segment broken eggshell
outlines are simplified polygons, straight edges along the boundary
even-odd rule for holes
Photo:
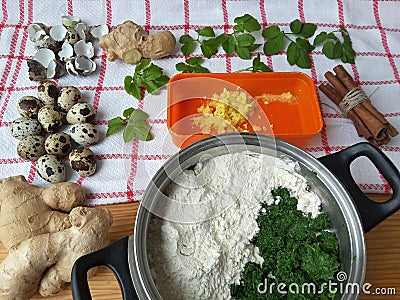
[[[73,27],[81,21],[79,17],[73,16],[61,16],[62,24],[67,27]]]
[[[64,42],[61,48],[61,51],[58,52],[58,57],[59,55],[60,60],[65,62],[66,61],[74,56],[74,53],[73,46],[67,42]]]
[[[31,59],[27,59],[28,73],[29,78],[32,82],[32,80],[38,81],[39,80],[43,80],[47,78],[46,73],[47,70],[46,69],[42,64],[35,60]]]
[[[86,41],[87,39],[87,28],[86,24],[82,23],[77,23],[74,27],[79,37],[82,41]]]
[[[43,48],[44,49],[40,49],[35,55],[35,60],[42,64],[46,69],[52,61],[56,58],[54,53],[52,50]]]
[[[79,37],[77,31],[73,28],[68,28],[67,31],[67,33],[64,41],[72,45],[79,41]]]
[[[62,25],[56,25],[51,28],[49,33],[51,38],[55,40],[55,41],[62,42],[66,37],[68,29]]]
[[[85,56],[78,56],[78,57],[70,59],[67,61],[65,67],[67,72],[72,75],[79,75],[84,76],[88,75],[92,73],[96,70],[96,63],[92,60],[89,58]]]
[[[33,23],[28,26],[27,30],[29,37],[29,38],[32,42],[36,42],[44,38],[47,34],[47,29],[45,25],[41,23]]]
[[[44,49],[49,49],[56,53],[59,51],[60,47],[60,43],[55,41],[54,39],[47,35],[40,40],[36,42],[35,43],[34,45],[37,50]]]
[[[103,36],[109,33],[109,30],[107,26],[105,25],[100,25],[93,27],[90,33],[94,38],[99,39]]]
[[[76,42],[73,48],[74,48],[75,53],[78,57],[80,56],[84,56],[88,58],[92,58],[94,55],[94,48],[92,43],[90,42],[86,42],[82,40]]]

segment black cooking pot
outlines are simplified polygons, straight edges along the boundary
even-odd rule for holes
[[[162,299],[151,276],[147,257],[146,242],[148,225],[162,198],[164,190],[181,171],[198,163],[203,156],[213,157],[229,153],[248,151],[288,158],[297,162],[300,166],[300,173],[308,180],[313,190],[322,200],[322,209],[328,213],[338,236],[340,247],[341,270],[347,275],[346,282],[362,285],[365,276],[366,260],[364,233],[368,231],[400,208],[400,173],[393,164],[380,150],[368,143],[360,143],[334,154],[317,159],[304,151],[288,143],[269,136],[250,133],[232,133],[211,137],[197,142],[185,148],[169,159],[155,175],[145,191],[135,222],[135,235],[124,238],[103,249],[79,258],[74,265],[72,272],[72,292],[74,300],[91,299],[86,273],[89,269],[96,266],[106,266],[112,269],[116,275],[121,288],[124,299]],[[357,157],[366,157],[374,164],[390,185],[393,191],[391,198],[387,201],[382,203],[375,202],[370,199],[359,189],[350,172],[350,165]],[[357,299],[359,295],[337,295],[336,299]]]

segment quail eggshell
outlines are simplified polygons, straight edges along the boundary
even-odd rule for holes
[[[74,104],[78,103],[83,101],[81,92],[76,87],[70,86],[66,86],[61,89],[57,104],[62,111],[66,113],[69,111]]]
[[[37,95],[40,101],[45,105],[56,105],[59,92],[59,89],[57,85],[54,81],[48,80],[44,80],[40,82],[39,83],[37,87]]]
[[[39,110],[38,115],[38,120],[39,122],[42,126],[45,131],[50,133],[58,131],[63,122],[63,117],[61,113],[56,106],[48,105],[44,106]]]
[[[41,156],[37,161],[37,171],[40,177],[49,182],[54,183],[63,182],[65,179],[65,167],[62,162],[58,160],[56,156],[54,155],[44,154],[46,155]]]
[[[70,27],[70,28],[67,29],[67,33],[66,34],[65,39],[64,41],[72,45],[73,45],[79,40],[79,36],[76,30],[75,29]]]
[[[48,155],[49,154],[50,154],[58,156],[63,156],[67,155],[70,151],[72,146],[71,145],[71,139],[69,135],[65,133],[61,132],[57,133],[55,133],[47,137],[44,144],[45,144],[45,149]]]
[[[69,155],[69,161],[72,169],[76,171],[79,175],[84,176],[90,176],[94,174],[96,170],[96,162],[95,157],[92,151],[88,148],[79,148],[71,151]]]
[[[39,135],[42,129],[42,127],[38,120],[25,117],[21,117],[13,121],[10,127],[10,132],[13,137],[20,140],[28,136]]]
[[[45,148],[44,143],[45,145],[45,138],[42,136],[28,136],[20,141],[17,146],[17,152],[19,156],[20,157],[25,160],[35,161],[39,159],[42,155],[46,154]]]
[[[89,123],[93,122],[96,116],[96,112],[92,105],[91,105],[87,103],[78,103],[71,107],[66,116],[67,123],[72,124],[85,123]]]
[[[93,124],[87,123],[79,123],[81,124],[76,124],[72,126],[69,130],[69,133],[72,139],[78,144],[82,146],[88,146],[97,143],[99,139],[99,133],[95,126]]]
[[[42,105],[41,101],[37,98],[33,96],[24,96],[18,100],[17,105],[17,109],[21,115],[22,116],[30,118],[37,118],[37,116],[38,112]]]

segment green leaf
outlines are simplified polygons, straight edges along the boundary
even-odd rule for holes
[[[203,55],[208,58],[211,58],[211,56],[217,53],[218,49],[218,44],[216,40],[214,39],[208,39],[210,40],[206,40],[202,41],[201,46],[200,45]]]
[[[256,40],[254,36],[248,33],[246,33],[244,34],[238,35],[236,38],[237,43],[239,47],[246,47],[252,45],[255,41]]]
[[[126,125],[124,120],[120,117],[118,117],[111,119],[108,123],[108,128],[106,134],[106,136],[110,136],[110,135],[115,133],[121,130]]]
[[[180,62],[181,63],[177,63],[175,66],[176,70],[180,72],[185,72],[187,70],[187,66],[184,62]]]
[[[138,65],[137,65],[135,69],[135,73],[139,73],[140,72],[148,66],[150,65],[151,61],[150,59],[142,59]]]
[[[323,46],[322,51],[325,55],[327,57],[331,59],[333,59],[335,58],[334,51],[335,44],[331,41],[327,41]]]
[[[306,23],[302,26],[300,34],[305,37],[309,37],[313,36],[317,28],[318,27],[314,24],[310,23]]]
[[[296,42],[300,48],[302,48],[308,52],[310,52],[316,48],[310,44],[308,40],[300,38],[298,38],[297,37]]]
[[[129,108],[123,111],[123,116],[127,119],[131,118],[130,117],[130,116],[135,109],[136,108]]]
[[[198,65],[194,66],[193,65],[192,73],[210,73],[210,71],[206,68],[202,66]]]
[[[236,52],[240,58],[245,59],[251,59],[251,55],[250,52],[247,47],[245,47],[237,46],[236,48]]]
[[[228,35],[224,33],[223,33],[219,35],[215,38],[218,43],[218,44],[222,44],[224,42],[228,39]]]
[[[236,24],[238,25],[234,25],[233,28],[234,32],[244,32],[245,30],[244,25],[242,24]]]
[[[167,75],[163,75],[161,76],[155,80],[153,81],[156,82],[157,86],[161,88],[162,87],[166,85],[170,79]]]
[[[159,77],[163,74],[163,70],[160,67],[153,64],[151,64],[146,70],[143,75],[144,75],[142,78],[143,81],[150,81],[155,79]]]
[[[311,60],[308,54],[308,52],[302,49],[300,49],[299,54],[299,56],[295,64],[301,68],[307,69],[311,68]]]
[[[146,120],[149,116],[148,114],[143,111],[139,109],[134,109],[132,113],[130,115],[129,119],[131,124],[137,124],[138,122],[142,122]]]
[[[235,23],[239,25],[242,30],[238,30],[236,31],[243,32],[243,31],[252,32],[257,31],[261,29],[261,26],[257,19],[256,19],[252,16],[248,14],[245,14],[245,15],[238,17],[237,16],[234,20]]]
[[[140,140],[147,141],[151,139],[152,138],[150,132],[149,133],[150,128],[148,124],[146,123],[139,124],[135,124],[129,123],[125,128],[124,133],[123,131],[123,136],[125,143],[129,142],[130,141],[135,137],[139,139]]]
[[[130,84],[129,89],[126,89],[127,93],[131,95],[137,99],[140,100],[142,99],[141,91],[139,82],[138,81],[137,79]]]
[[[298,34],[301,32],[303,26],[302,22],[298,19],[293,20],[290,24],[290,29],[293,33]]]
[[[227,38],[225,42],[222,43],[222,47],[226,54],[231,55],[235,52],[235,49],[236,45],[234,37],[230,33]]]
[[[268,39],[266,43],[265,41],[264,47],[264,51],[265,55],[269,56],[277,54],[283,50],[284,46],[284,36],[282,35],[278,35],[277,37]]]
[[[193,38],[189,35],[182,35],[179,40],[179,42],[183,44],[181,48],[181,52],[185,55],[189,55],[194,52],[196,46]]]
[[[335,41],[338,40],[338,39],[334,33],[335,32],[330,32],[327,36],[328,39],[335,40]]]
[[[329,35],[325,32],[322,32],[318,34],[315,38],[313,44],[315,46],[319,45],[323,43],[327,40],[327,35]]]
[[[197,30],[195,30],[200,36],[209,37],[215,37],[215,33],[213,29],[214,28],[209,27],[205,27],[205,28]]]
[[[156,84],[157,83],[152,81],[148,80],[150,81],[145,81],[142,83],[143,85],[150,94],[159,94],[159,86]]]
[[[267,27],[263,30],[262,35],[265,38],[269,39],[273,39],[283,35],[283,33],[278,26],[271,26]]]
[[[193,66],[198,65],[199,65],[203,62],[203,58],[201,57],[192,57],[187,59],[186,58],[186,63]]]
[[[184,34],[186,35],[182,35],[179,40],[180,43],[184,44],[192,42],[194,42],[194,40],[190,35]]]
[[[247,47],[250,52],[251,52],[259,48],[262,44],[253,44]]]
[[[299,48],[297,43],[293,42],[291,42],[288,47],[287,50],[287,60],[290,65],[295,65],[299,56]]]
[[[261,62],[261,59],[259,53],[256,58],[255,56],[254,60],[253,58],[252,72],[270,72],[272,71],[265,63]]]

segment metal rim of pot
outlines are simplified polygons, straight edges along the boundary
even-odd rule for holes
[[[232,147],[236,147],[236,152],[243,151],[263,152],[265,150],[274,150],[278,153],[297,161],[301,167],[301,172],[316,190],[312,189],[323,199],[323,210],[329,214],[334,227],[337,231],[340,245],[341,267],[346,275],[346,280],[341,284],[347,283],[362,285],[365,276],[366,264],[366,255],[364,234],[400,208],[400,173],[387,156],[373,145],[365,142],[356,144],[336,153],[317,159],[295,146],[269,136],[251,133],[228,133],[207,138],[194,143],[180,151],[168,160],[163,165],[154,176],[146,190],[136,217],[134,235],[124,238],[105,248],[80,258],[75,262],[72,272],[72,289],[73,299],[91,299],[86,273],[90,268],[101,265],[109,267],[115,274],[120,285],[124,299],[162,299],[151,276],[147,258],[146,246],[147,226],[153,214],[146,208],[157,204],[157,195],[169,182],[169,176],[178,165],[183,169],[193,163],[204,153],[214,152],[215,156],[232,151]],[[376,202],[368,198],[358,187],[351,174],[350,165],[356,158],[365,156],[371,161],[391,186],[393,193],[390,199],[385,202]],[[338,296],[334,299],[358,299],[358,294]],[[146,207],[142,205],[145,201]]]

